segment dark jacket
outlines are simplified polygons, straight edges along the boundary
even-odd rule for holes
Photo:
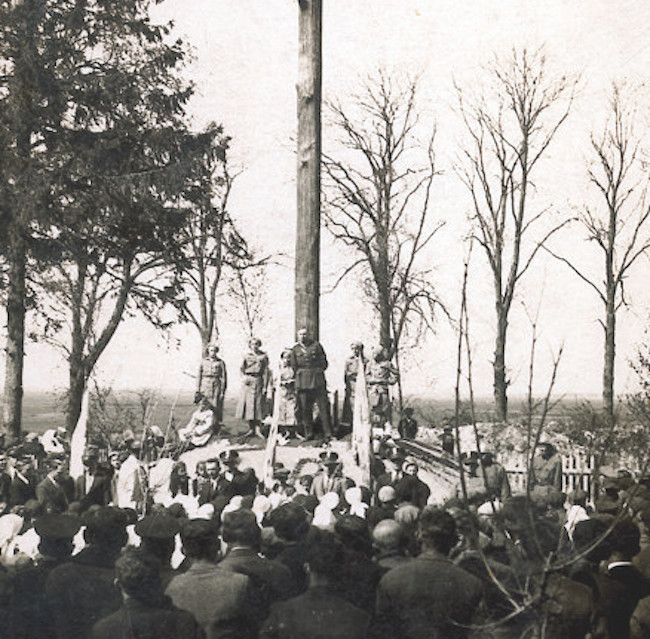
[[[313,341],[309,344],[303,345],[299,343],[295,344],[291,351],[291,365],[295,373],[295,385],[296,391],[316,389],[322,389],[326,387],[326,383],[324,373],[328,366],[327,358],[324,350],[320,343]]]
[[[176,609],[165,596],[158,605],[147,604],[133,599],[128,600],[119,610],[95,624],[92,629],[91,639],[203,639],[205,636],[202,630],[190,613]]]
[[[53,612],[58,639],[85,639],[89,636],[94,624],[108,615],[120,609],[122,602],[120,591],[114,583],[114,559],[108,557],[104,548],[90,545],[67,562],[54,569],[49,576],[46,583],[46,595],[48,604]]]
[[[480,581],[438,553],[427,551],[416,558],[389,571],[380,581],[377,592],[375,627],[372,632],[374,637],[390,637],[394,639],[429,639],[435,635],[449,639],[459,639],[467,636],[467,631],[458,625],[470,623],[481,601],[483,589]]]
[[[322,587],[311,587],[304,594],[284,602],[277,603],[272,607],[271,612],[260,633],[260,639],[331,639],[366,639],[370,615],[341,598],[329,589]]]
[[[31,565],[20,570],[13,577],[13,604],[11,608],[13,639],[56,639],[57,635],[54,623],[54,617],[47,601],[46,594],[46,582],[50,573],[61,563],[53,558],[41,557],[36,565]]]
[[[81,502],[82,506],[82,510],[86,510],[92,505],[107,506],[111,501],[111,482],[113,475],[113,469],[99,467],[93,475],[92,483],[86,493],[85,476],[82,475],[75,480],[75,500]]]
[[[267,559],[259,555],[252,548],[233,548],[218,565],[225,570],[245,575],[249,577],[251,585],[251,597],[254,609],[259,611],[259,618],[263,620],[268,612],[269,606],[275,602],[289,598],[293,592],[292,576],[289,568],[277,561]]]
[[[29,476],[22,476],[28,481],[24,481],[17,474],[12,478],[9,490],[9,506],[23,505],[30,500],[36,499],[36,486],[33,477]]]
[[[59,514],[66,511],[70,502],[73,497],[70,487],[70,481],[57,481],[54,483],[48,475],[36,486],[36,496],[43,509],[44,513],[51,514]]]

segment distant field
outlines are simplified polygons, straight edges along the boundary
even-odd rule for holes
[[[29,432],[43,432],[49,428],[54,428],[64,425],[65,419],[62,402],[56,395],[49,393],[26,393],[23,405],[23,430]],[[171,409],[176,399],[175,395],[162,395],[155,401],[151,423],[164,427],[168,422]],[[193,409],[193,393],[179,396],[174,409],[174,415],[177,423],[183,423],[189,419]],[[119,401],[122,406],[134,408],[134,412],[138,412],[139,406],[137,394],[124,391],[119,394]],[[226,411],[228,415],[234,414],[235,402],[230,407],[226,401]]]
[[[41,432],[64,424],[63,404],[55,393],[37,393],[31,392],[25,394],[23,409],[23,430],[30,432]],[[454,412],[454,400],[448,400],[413,397],[406,400],[407,405],[414,406],[416,419],[423,425],[428,423],[438,425],[441,420],[453,418]],[[156,401],[151,422],[164,427],[168,422],[172,406],[176,398],[176,394],[161,394]],[[188,393],[179,395],[174,411],[175,421],[179,424],[185,423],[189,418],[193,409],[193,394]],[[226,426],[235,432],[245,429],[245,425],[234,417],[237,399],[232,397],[225,400],[224,419]],[[489,397],[476,400],[475,411],[478,421],[490,421],[492,414],[492,403]],[[561,400],[549,415],[549,419],[557,419],[569,408],[581,402],[581,397]],[[137,392],[121,391],[118,396],[121,405],[132,407],[136,413],[139,406]],[[510,398],[511,419],[515,421],[522,415],[524,402],[523,398]]]

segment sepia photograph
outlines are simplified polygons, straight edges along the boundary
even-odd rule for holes
[[[635,0],[0,0],[0,465],[0,639],[650,639],[650,4]]]

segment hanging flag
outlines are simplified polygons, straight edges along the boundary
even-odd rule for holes
[[[273,414],[267,440],[263,464],[263,481],[265,488],[270,489],[273,485],[273,480],[279,427],[280,411],[281,376],[279,374],[274,391]]]
[[[365,369],[363,361],[359,356],[358,361],[358,371],[356,379],[353,416],[352,445],[353,454],[361,471],[361,483],[370,488],[370,466],[372,454],[371,433],[371,425],[368,392]]]
[[[87,438],[87,426],[89,411],[89,390],[86,389],[83,396],[80,415],[77,423],[72,435],[70,445],[70,464],[69,473],[72,478],[76,479],[84,475],[83,455],[86,448]]]

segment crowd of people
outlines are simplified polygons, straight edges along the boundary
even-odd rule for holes
[[[68,449],[63,436],[46,447],[33,437],[4,451],[0,459],[0,634],[11,639],[154,638],[334,638],[338,639],[520,637],[639,639],[650,635],[650,480],[624,471],[603,481],[599,494],[591,506],[584,490],[562,494],[561,461],[552,443],[539,446],[527,492],[512,496],[505,471],[489,452],[464,455],[458,491],[443,503],[421,476],[421,463],[393,447],[373,459],[371,485],[355,485],[332,446],[321,448],[316,473],[313,460],[290,469],[276,464],[271,485],[262,483],[253,468],[243,468],[239,453],[230,447],[188,469],[186,461],[164,457],[149,466],[132,433],[126,433],[121,446],[105,459],[91,446],[84,451],[84,473],[73,481],[68,472]]]

